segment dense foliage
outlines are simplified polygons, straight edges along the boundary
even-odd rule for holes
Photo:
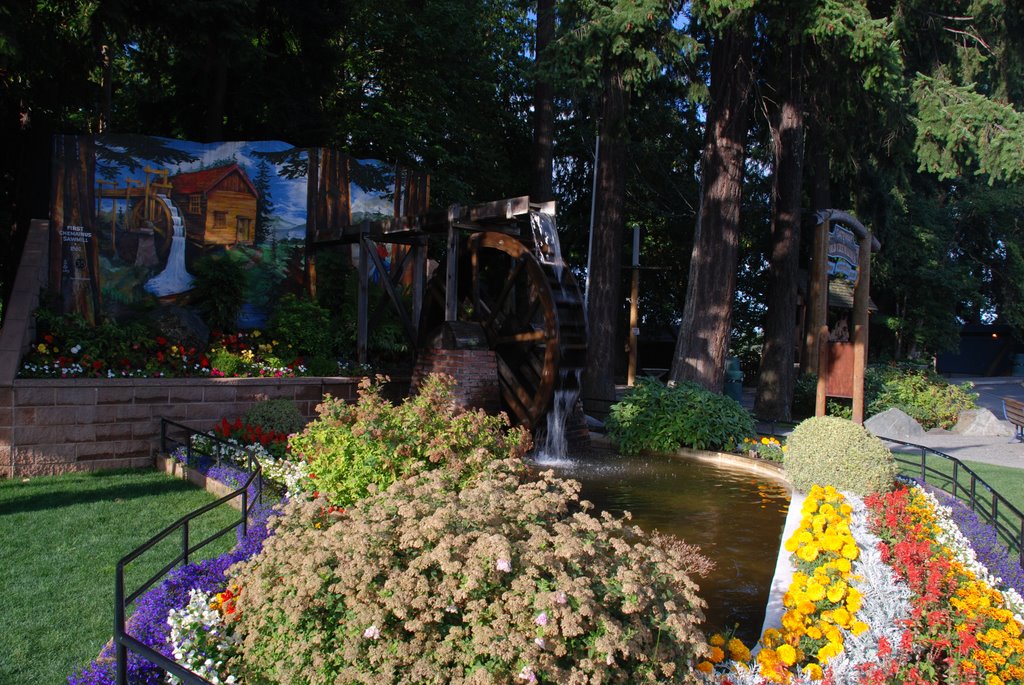
[[[307,421],[293,401],[282,399],[270,399],[254,403],[245,413],[243,418],[245,423],[261,427],[263,429],[285,434],[300,432],[305,426]]]
[[[954,384],[930,370],[900,365],[869,366],[865,373],[865,415],[869,417],[892,408],[898,408],[917,420],[926,430],[938,427],[949,429],[956,424],[960,412],[975,408],[977,396],[969,383]],[[798,381],[793,403],[793,415],[801,417],[813,416],[814,410],[817,376],[808,373]],[[827,405],[827,414],[850,419],[851,413],[850,406],[831,399]]]
[[[233,580],[245,589],[237,602],[241,657],[235,668],[253,683],[418,683],[605,682],[614,683],[661,682],[683,676],[692,660],[707,649],[698,627],[703,607],[690,576],[710,568],[697,551],[672,538],[645,535],[622,519],[592,517],[578,498],[578,484],[545,474],[526,480],[519,460],[497,460],[460,489],[442,468],[398,480],[384,491],[355,502],[342,513],[324,514],[324,499],[288,504],[263,554],[238,569]]]
[[[530,446],[529,433],[521,428],[507,429],[507,419],[503,416],[490,416],[480,410],[466,411],[455,405],[452,393],[454,378],[442,375],[431,375],[424,381],[417,395],[393,406],[381,393],[381,383],[365,379],[360,384],[358,401],[351,405],[340,399],[328,398],[318,407],[319,417],[290,439],[290,450],[307,462],[310,470],[310,488],[324,495],[333,505],[346,506],[370,493],[385,489],[395,480],[417,472],[442,466],[454,479],[463,480],[480,471],[493,459],[521,457]]]
[[[754,433],[754,425],[750,416],[734,399],[705,390],[693,383],[665,385],[652,378],[640,378],[618,403],[613,405],[607,423],[608,434],[618,444],[622,454],[633,455],[645,450],[673,451],[681,447],[712,450],[735,450],[743,444],[743,440]]]
[[[862,426],[842,418],[823,416],[805,420],[794,429],[787,441],[787,451],[783,461],[787,476],[797,490],[805,492],[816,485],[833,487],[841,491],[864,495],[887,491],[893,488],[897,470],[893,456],[880,440],[866,431]]]

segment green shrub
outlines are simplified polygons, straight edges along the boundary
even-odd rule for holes
[[[222,348],[217,348],[211,352],[209,359],[210,367],[225,376],[236,376],[245,365],[241,357],[238,355]]]
[[[823,416],[805,420],[796,427],[787,440],[787,450],[783,461],[787,476],[799,491],[806,492],[815,484],[823,486],[831,485],[840,490],[864,496],[877,492],[885,492],[892,488],[897,470],[892,454],[877,437],[873,436],[861,426],[845,419]]]
[[[270,329],[274,337],[294,350],[297,354],[308,357],[329,356],[333,349],[331,331],[330,312],[313,301],[298,298],[291,294],[286,294],[278,303],[271,320]]]
[[[927,430],[938,427],[950,430],[956,423],[960,412],[974,408],[978,394],[971,392],[973,386],[969,382],[959,385],[951,384],[939,375],[927,370],[895,367],[887,367],[882,369],[869,369],[869,375],[877,375],[879,379],[879,390],[868,397],[867,415],[873,415],[894,407],[900,409],[912,417]]]
[[[482,411],[466,411],[456,406],[452,397],[453,378],[436,374],[426,379],[417,395],[395,406],[382,397],[380,383],[365,379],[360,385],[358,402],[353,404],[329,397],[317,409],[319,416],[289,442],[293,453],[306,457],[314,479],[313,487],[336,505],[346,506],[374,491],[382,490],[399,478],[418,471],[442,466],[459,481],[481,471],[491,459],[523,456],[530,446],[529,434],[520,428],[508,430],[505,416],[490,416]]]
[[[192,272],[195,278],[191,296],[207,324],[212,329],[225,332],[236,330],[238,317],[245,300],[247,273],[243,264],[244,257],[234,257],[230,251],[222,254],[202,256],[192,264]]]
[[[738,402],[728,397],[710,392],[693,383],[685,382],[671,387],[649,378],[640,378],[632,389],[628,391],[621,401],[612,406],[607,423],[608,433],[625,455],[635,454],[644,450],[673,451],[682,446],[711,450],[720,449],[731,451],[737,449],[745,438],[754,432],[753,420]]]
[[[891,408],[899,408],[916,420],[927,430],[937,427],[949,429],[956,424],[960,411],[975,408],[978,395],[972,392],[971,383],[956,385],[948,383],[943,377],[929,370],[909,366],[891,365],[868,367],[865,372],[865,416],[869,417]],[[793,403],[793,416],[808,417],[814,414],[817,377],[812,374],[798,378]],[[849,400],[829,398],[825,409],[828,415],[849,418],[853,415]]]
[[[240,658],[231,667],[249,683],[390,683],[650,683],[682,681],[694,661],[708,650],[700,629],[704,604],[690,575],[708,573],[711,564],[695,549],[670,536],[646,535],[623,519],[590,516],[578,497],[579,483],[554,478],[549,471],[533,482],[523,482],[520,461],[493,462],[487,471],[460,489],[439,469],[397,481],[385,491],[357,502],[342,513],[330,513],[321,499],[288,503],[260,554],[232,570],[241,592],[237,605]]]
[[[337,360],[331,357],[323,356],[316,356],[306,359],[304,365],[308,374],[312,376],[335,376],[339,375],[339,366]]]
[[[305,426],[307,422],[293,401],[282,399],[273,399],[258,402],[251,406],[244,414],[244,422],[264,429],[287,434],[300,432]]]

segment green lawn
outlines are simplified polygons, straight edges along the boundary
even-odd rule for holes
[[[72,671],[94,658],[112,635],[114,574],[118,559],[185,514],[215,499],[185,482],[155,472],[124,471],[0,481],[0,627],[0,683],[24,685],[59,685]],[[129,592],[175,557],[180,547],[180,536],[174,536],[129,567],[128,588]],[[193,523],[191,538],[195,543],[238,517],[237,512],[224,504]],[[230,533],[201,557],[223,552],[234,543],[234,534]]]
[[[970,461],[962,462],[1021,512],[1024,513],[1024,469],[1011,468]],[[948,492],[952,492],[952,480],[953,472],[952,463],[940,457],[928,454],[925,463],[927,476],[926,481]],[[978,507],[979,517],[986,521],[991,510],[991,494],[981,485],[976,483],[975,496],[984,503]],[[1016,552],[1016,539],[1020,530],[1020,520],[1014,515],[1008,515],[1007,511],[999,510],[999,520],[1014,533],[1011,547]],[[916,478],[921,478],[919,462],[920,456],[918,452],[902,455],[916,462],[913,466],[900,463],[901,473]],[[964,488],[969,488],[970,476],[961,470],[956,476],[960,486],[957,493],[960,499],[966,499]]]

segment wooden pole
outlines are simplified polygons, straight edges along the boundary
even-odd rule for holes
[[[627,385],[631,387],[635,384],[637,360],[638,332],[639,265],[640,231],[639,226],[633,226],[633,250],[630,304],[630,326],[628,340],[628,358]]]
[[[852,413],[852,420],[861,425],[864,421],[865,403],[864,382],[867,354],[869,309],[870,267],[872,243],[872,235],[869,233],[860,239],[859,252],[858,277],[855,287],[853,315],[853,333],[854,355]]]
[[[458,320],[458,295],[457,291],[458,279],[458,237],[457,230],[454,225],[455,217],[458,210],[455,206],[449,208],[447,226],[448,231],[447,242],[446,277],[445,310],[445,321],[449,322]]]
[[[358,276],[357,325],[357,363],[362,364],[368,364],[368,338],[369,316],[368,308],[369,286],[369,256],[370,242],[367,237],[370,222],[364,221],[360,228]]]
[[[826,220],[815,227],[811,265],[811,275],[806,319],[807,323],[805,339],[806,362],[803,366],[804,370],[816,369],[820,379],[822,371],[819,365],[819,349],[822,327],[826,327],[826,342],[827,340],[827,294],[828,288],[827,257],[830,222]]]

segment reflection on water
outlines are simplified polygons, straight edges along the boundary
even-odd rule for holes
[[[724,630],[739,624],[737,635],[750,645],[758,639],[789,503],[789,494],[785,487],[770,479],[713,464],[668,457],[625,457],[596,453],[580,460],[566,459],[538,462],[537,466],[555,471],[556,475],[581,481],[581,497],[594,503],[597,511],[606,510],[615,514],[630,511],[634,522],[644,530],[660,530],[697,545],[717,564],[711,578],[695,579],[701,587],[700,594],[708,604],[706,626],[709,632]]]

